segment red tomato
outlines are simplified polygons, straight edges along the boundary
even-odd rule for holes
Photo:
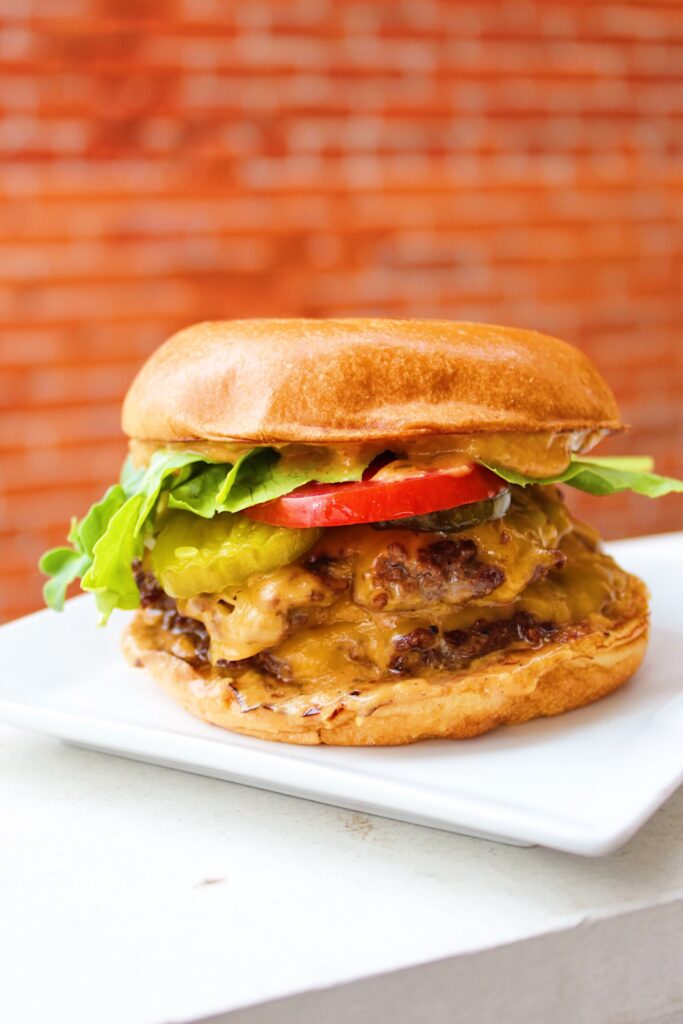
[[[309,483],[279,498],[245,509],[243,514],[254,520],[272,525],[294,528],[327,527],[376,522],[426,514],[494,497],[507,487],[504,481],[486,468],[469,463],[450,470],[416,471],[415,475],[381,478],[374,477],[356,482],[332,484]]]

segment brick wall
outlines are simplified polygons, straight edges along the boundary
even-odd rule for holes
[[[0,0],[0,319],[4,325],[0,346],[0,617],[10,617],[39,606],[40,582],[33,564],[43,548],[62,539],[70,514],[81,513],[115,475],[124,449],[118,426],[119,401],[139,362],[175,328],[201,318],[264,315],[386,314],[467,318],[531,326],[566,337],[588,350],[611,380],[633,432],[610,448],[655,454],[662,471],[683,474],[682,212],[683,208],[683,5],[677,0],[507,0],[503,3],[441,0]],[[623,499],[582,500],[579,507],[611,536],[683,527],[683,499]]]

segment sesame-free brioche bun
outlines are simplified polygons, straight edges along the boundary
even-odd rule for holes
[[[606,625],[605,620],[585,623],[570,636],[549,643],[539,650],[505,649],[479,659],[460,672],[442,672],[435,678],[402,678],[368,686],[365,694],[347,694],[325,683],[298,693],[296,684],[283,684],[281,698],[267,697],[267,703],[249,703],[239,691],[239,682],[213,670],[200,673],[183,660],[156,647],[153,632],[138,613],[123,635],[123,650],[130,664],[147,669],[173,699],[198,718],[233,731],[270,740],[309,745],[398,745],[431,738],[461,739],[476,736],[502,725],[521,723],[534,718],[557,715],[590,703],[614,691],[633,675],[644,657],[648,632],[647,592],[642,581],[629,575],[625,611]]]
[[[257,319],[200,323],[179,332],[152,354],[133,382],[123,405],[123,429],[132,439],[162,443],[189,441],[249,441],[262,444],[296,442],[320,444],[409,438],[427,434],[505,432],[553,432],[620,429],[621,422],[613,394],[589,359],[582,352],[562,341],[534,331],[464,322],[376,319]]]

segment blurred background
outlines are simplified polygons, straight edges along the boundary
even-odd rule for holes
[[[472,319],[538,328],[576,343],[590,353],[613,385],[632,433],[610,442],[605,451],[654,454],[660,471],[683,476],[683,4],[678,0],[241,0],[0,0],[0,407],[0,619],[38,608],[42,583],[34,564],[43,549],[63,540],[71,514],[81,514],[115,477],[126,448],[119,431],[119,402],[142,359],[178,327],[206,318],[285,315],[387,315]],[[683,527],[683,497],[594,499],[579,496],[574,504],[610,537]]]

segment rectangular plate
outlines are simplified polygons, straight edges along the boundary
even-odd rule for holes
[[[70,601],[62,616],[45,610],[0,627],[0,720],[102,751],[429,826],[521,844],[540,844],[574,853],[602,856],[626,841],[683,781],[683,614],[680,607],[683,575],[683,533],[618,542],[608,547],[623,566],[644,578],[652,592],[653,632],[646,662],[631,684],[595,705],[555,718],[508,728],[465,742],[433,741],[397,748],[298,747],[241,737],[201,722],[174,705],[145,673],[127,667],[117,645],[125,615],[114,615],[107,629],[97,629],[92,601],[86,596]]]

